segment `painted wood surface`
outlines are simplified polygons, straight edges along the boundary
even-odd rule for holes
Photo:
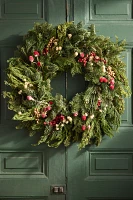
[[[7,109],[6,102],[1,95],[0,106],[0,183],[0,199],[18,199],[23,200],[28,198],[29,200],[34,199],[38,200],[42,199],[51,200],[113,200],[126,200],[133,199],[133,141],[132,98],[126,100],[125,106],[126,110],[122,117],[122,124],[119,133],[115,133],[113,138],[104,137],[101,145],[97,147],[93,146],[84,148],[86,149],[79,151],[76,143],[67,148],[62,146],[57,149],[49,148],[43,144],[38,147],[33,147],[30,145],[36,141],[35,137],[29,138],[26,130],[14,130],[17,123],[11,120],[13,113]],[[113,41],[116,34],[120,39],[127,39],[127,47],[124,53],[125,57],[124,60],[127,65],[127,74],[131,88],[132,86],[132,57],[133,39],[132,0],[54,0],[0,0],[0,68],[1,82],[0,86],[1,92],[6,89],[4,83],[6,76],[7,60],[14,55],[14,51],[19,44],[21,44],[23,35],[33,27],[34,22],[42,22],[47,21],[54,25],[68,21],[74,21],[75,24],[82,20],[86,28],[91,24],[95,24],[97,33],[110,36]],[[55,78],[52,83],[54,93],[58,92],[70,99],[78,92],[85,90],[85,83],[82,76],[75,76],[73,79],[69,73]],[[67,186],[66,194],[60,195],[53,195],[50,190],[51,186],[57,186],[59,185]]]

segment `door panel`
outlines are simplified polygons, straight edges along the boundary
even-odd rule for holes
[[[6,102],[1,95],[0,108],[0,158],[1,162],[0,167],[0,199],[9,199],[13,198],[22,200],[31,197],[33,197],[38,200],[42,199],[53,200],[57,199],[62,200],[66,199],[69,200],[104,200],[119,199],[128,200],[133,198],[133,151],[132,98],[126,100],[126,109],[122,117],[122,124],[119,133],[115,133],[115,136],[111,139],[105,136],[100,146],[89,146],[79,152],[77,145],[79,144],[74,144],[66,149],[62,146],[57,149],[49,148],[43,144],[37,147],[30,146],[36,142],[37,136],[29,138],[26,130],[15,130],[16,122],[11,120],[13,113],[7,109]],[[4,82],[6,75],[5,71],[7,67],[7,60],[14,55],[14,51],[17,45],[21,44],[23,35],[32,27],[34,22],[42,22],[47,21],[53,25],[65,22],[66,20],[74,20],[75,24],[82,20],[86,28],[91,24],[95,24],[97,33],[109,36],[113,39],[116,34],[120,39],[127,39],[127,47],[125,53],[125,61],[127,65],[127,75],[129,79],[130,86],[132,86],[132,57],[133,39],[132,35],[133,31],[132,12],[132,0],[71,0],[64,1],[60,0],[0,0],[0,66],[1,82],[0,86],[1,92],[6,89]],[[54,95],[57,92],[70,99],[77,93],[85,90],[85,83],[83,77],[79,76],[72,78],[69,73],[55,78],[52,83]],[[66,185],[66,174],[67,172],[67,198],[63,195],[55,195],[50,192],[50,186]],[[66,11],[66,1],[68,5]]]
[[[73,145],[67,149],[68,153],[68,194],[69,200],[83,200],[87,199],[100,200],[121,199],[128,200],[133,198],[133,138],[132,98],[130,98],[125,100],[125,111],[122,117],[122,121],[121,126],[118,133],[114,133],[114,137],[112,138],[104,137],[102,143],[98,147],[94,146],[89,146],[82,150],[78,151],[77,143]],[[126,39],[127,43],[126,50],[124,53],[124,60],[127,66],[127,76],[132,89],[132,58],[133,38],[132,36],[133,32],[132,9],[133,0],[100,0],[82,0],[82,4],[80,0],[73,0],[73,15],[71,12],[71,19],[73,19],[75,23],[77,23],[82,20],[86,28],[91,24],[95,24],[97,34],[102,35],[109,36],[113,40],[115,39],[115,35],[118,36],[119,40]]]
[[[49,200],[55,199],[64,200],[66,195],[62,194],[62,195],[53,194],[50,190],[51,187],[60,185],[65,187],[65,181],[66,177],[65,170],[65,148],[62,146],[57,149],[49,148],[43,144],[34,148],[31,144],[35,144],[38,136],[36,136],[29,138],[27,130],[16,130],[15,127],[17,124],[17,122],[11,120],[13,113],[7,109],[6,100],[5,101],[1,95],[0,108],[0,177],[0,198],[15,198],[20,197],[23,199],[29,197],[33,197],[39,199],[41,198]],[[14,56],[14,52],[16,49],[17,45],[21,44],[23,35],[30,29],[32,28],[35,22],[42,22],[47,21],[50,23],[57,24],[65,21],[65,1],[58,0],[54,1],[50,0],[1,0],[0,3],[0,68],[1,82],[0,86],[1,92],[7,89],[4,83],[6,76],[7,61],[9,58]],[[59,89],[61,93],[65,94],[65,86]],[[60,10],[60,14],[61,18],[57,17],[57,10]],[[59,84],[60,79],[56,79],[57,89]],[[65,77],[62,77],[62,78],[65,83]]]

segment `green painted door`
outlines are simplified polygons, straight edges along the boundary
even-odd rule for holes
[[[54,194],[49,190],[54,186],[63,186],[65,189],[65,149],[63,146],[57,149],[48,148],[44,144],[36,148],[30,145],[35,143],[35,138],[30,138],[25,130],[19,131],[15,129],[16,123],[11,120],[13,114],[6,108],[6,102],[1,95],[0,108],[0,177],[0,199],[6,198],[10,199],[13,198],[19,199],[17,198],[23,199],[27,198],[32,199],[45,199],[50,200],[54,199],[65,200],[65,194],[58,195]],[[0,0],[0,66],[1,82],[0,86],[1,92],[6,89],[4,83],[5,78],[6,80],[6,75],[5,71],[7,66],[7,61],[10,57],[14,56],[14,50],[16,49],[17,45],[21,44],[22,37],[27,31],[33,27],[34,22],[42,22],[47,21],[50,23],[57,24],[65,21],[65,1],[59,0]],[[64,88],[62,88],[62,93],[64,92]],[[57,16],[59,12],[60,17]]]
[[[62,146],[57,149],[49,148],[44,144],[37,147],[32,147],[31,144],[35,142],[35,138],[29,138],[27,134],[26,130],[19,131],[14,128],[16,123],[11,120],[12,113],[8,111],[5,100],[1,97],[0,118],[0,198],[15,199],[32,199],[34,198],[38,200],[42,199],[53,200],[102,200],[121,199],[126,200],[133,199],[133,157],[132,98],[126,101],[126,110],[122,118],[122,125],[119,132],[112,139],[104,137],[100,147],[86,147],[84,150],[78,151],[77,144],[72,145],[66,149]],[[0,0],[0,65],[1,83],[0,87],[1,91],[5,90],[4,80],[6,79],[6,75],[5,71],[7,66],[7,59],[13,56],[17,45],[21,43],[23,35],[32,27],[34,22],[42,22],[47,21],[55,25],[63,22],[67,20],[76,22],[83,21],[86,28],[91,24],[96,24],[96,31],[100,34],[109,36],[113,39],[116,34],[121,39],[126,39],[128,44],[125,54],[125,61],[127,64],[127,74],[131,86],[132,78],[132,55],[133,39],[132,35],[133,31],[132,14],[132,0],[59,0]],[[70,99],[77,93],[83,90],[85,85],[83,77],[77,76],[73,78],[68,73],[67,80],[67,89],[66,86],[66,77],[63,75],[55,80],[54,84],[54,90],[65,95]],[[66,194],[54,194],[49,190],[53,186],[62,186],[66,187]],[[61,80],[64,84],[60,84]]]
[[[112,200],[122,199],[126,200],[133,199],[133,128],[132,105],[132,98],[126,100],[126,109],[124,114],[122,117],[122,122],[120,130],[112,139],[104,137],[102,142],[100,146],[96,147],[94,146],[88,147],[83,150],[78,152],[76,144],[68,148],[68,199],[71,200],[101,200],[105,199],[109,200],[114,199]],[[133,38],[133,34],[132,5],[133,1],[129,0],[73,0],[72,11],[70,18],[76,23],[80,21],[84,22],[86,28],[91,24],[95,24],[96,28],[97,34],[101,34],[109,36],[113,39],[116,34],[120,39],[127,39],[127,47],[125,53],[125,61],[127,65],[127,74],[131,87],[132,85],[132,58]]]

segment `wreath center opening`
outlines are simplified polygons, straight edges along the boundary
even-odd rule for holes
[[[52,91],[52,95],[54,96],[58,93],[60,94],[69,101],[72,100],[73,97],[78,93],[84,92],[86,88],[86,83],[84,79],[84,76],[80,74],[78,74],[74,75],[73,77],[69,71],[68,72],[64,72],[58,75],[53,79],[52,79],[51,83]]]

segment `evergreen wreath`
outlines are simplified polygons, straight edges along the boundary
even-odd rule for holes
[[[40,24],[36,23],[33,28],[24,37],[23,44],[18,47],[17,56],[9,59],[9,65],[7,69],[7,80],[5,84],[11,87],[11,91],[4,91],[4,97],[8,97],[8,108],[15,112],[13,119],[21,122],[16,128],[20,129],[25,127],[29,130],[29,135],[39,134],[40,138],[37,142],[38,145],[45,142],[51,147],[58,147],[62,142],[66,147],[72,142],[79,142],[79,147],[80,149],[89,144],[99,145],[104,135],[113,136],[114,133],[120,125],[122,115],[124,111],[124,98],[130,96],[130,90],[126,74],[125,64],[122,60],[121,52],[125,50],[125,41],[118,41],[118,37],[114,43],[107,37],[95,35],[95,27],[91,24],[87,31],[83,27],[81,22],[76,25],[72,22],[68,23],[60,24],[54,27],[47,23]],[[67,101],[61,94],[52,95],[51,80],[62,72],[66,72],[70,71],[72,75],[79,74],[83,75],[87,85],[86,90],[81,93],[76,94],[71,101]]]

